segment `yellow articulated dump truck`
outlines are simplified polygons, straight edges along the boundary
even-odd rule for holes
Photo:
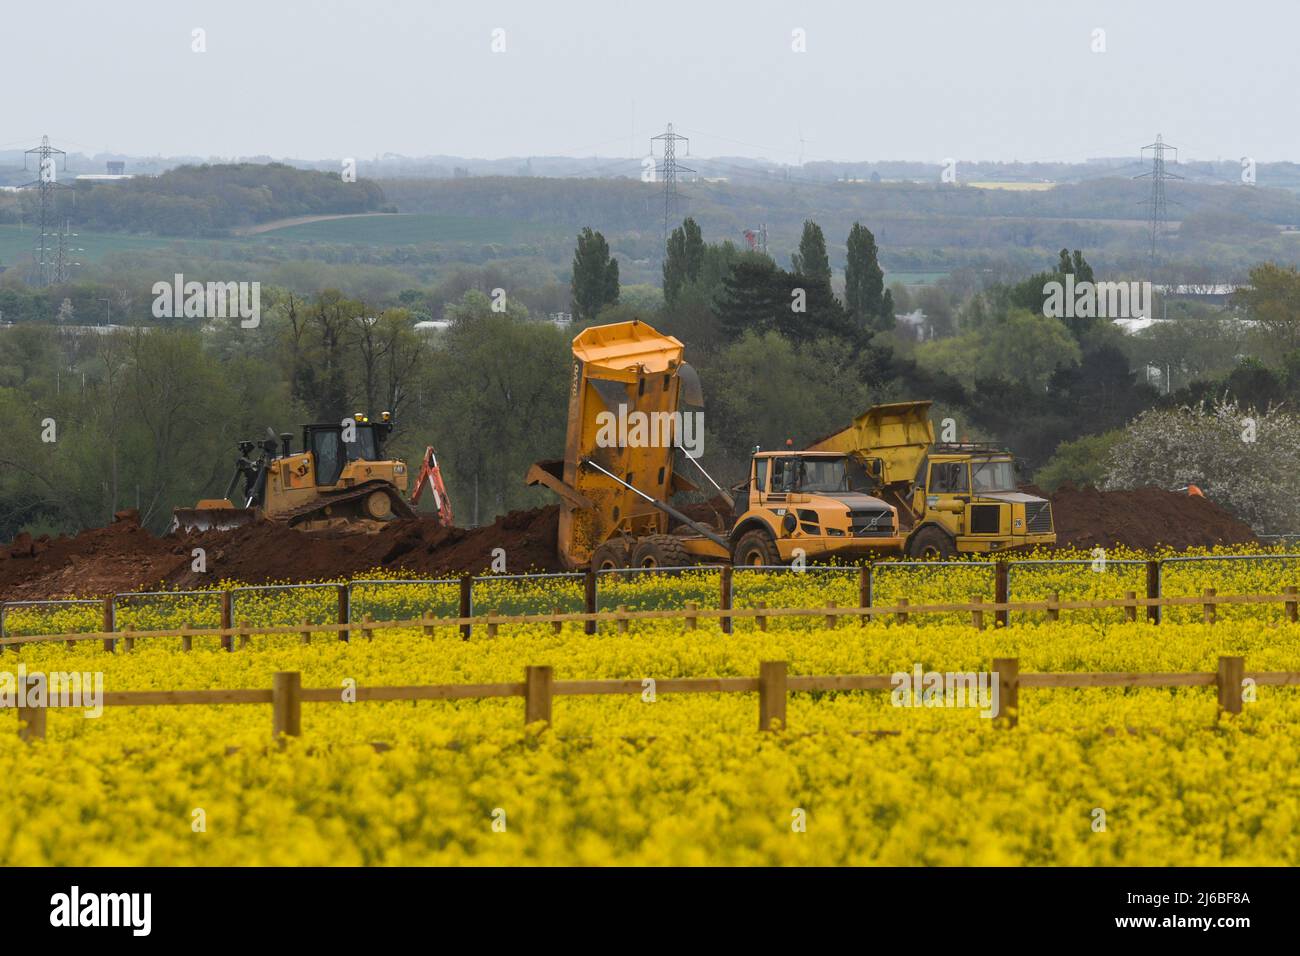
[[[675,493],[698,489],[682,472],[688,461],[707,476],[698,460],[703,398],[698,375],[683,359],[683,343],[636,320],[586,329],[575,338],[564,459],[533,464],[525,481],[551,489],[561,499],[557,551],[568,568],[677,567],[703,562],[772,565],[836,556],[854,558],[902,548],[897,509],[864,491],[870,479],[850,455],[835,451],[756,452],[750,460],[748,480],[733,501],[729,527],[712,527],[692,519],[669,503]]]
[[[929,417],[931,401],[875,405],[841,431],[813,443],[809,449],[849,455],[871,478],[873,491],[898,508],[906,553],[912,557],[947,558],[956,553],[984,553],[1056,542],[1050,501],[1017,491],[1014,458],[1008,450],[974,443],[936,444],[934,427]]]

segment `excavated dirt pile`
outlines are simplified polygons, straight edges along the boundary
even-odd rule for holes
[[[157,537],[141,527],[135,511],[120,512],[110,525],[69,536],[33,538],[23,533],[8,545],[0,545],[0,601],[92,596],[141,589],[202,587],[223,579],[253,584],[344,579],[380,569],[407,571],[422,577],[439,577],[486,571],[491,566],[493,549],[504,548],[508,572],[561,570],[555,547],[559,511],[557,506],[505,514],[490,525],[474,529],[438,528],[432,520],[395,521],[376,534],[296,531],[267,520],[229,531]],[[1067,482],[1051,496],[1060,547],[1127,546],[1146,550],[1161,545],[1177,548],[1255,541],[1249,527],[1209,500],[1152,488],[1105,493],[1091,487],[1077,488]],[[717,498],[681,509],[698,522],[721,527],[729,514],[725,501]],[[208,571],[198,574],[191,569],[194,548],[204,548]]]
[[[1024,490],[1051,499],[1059,547],[1128,547],[1148,550],[1161,545],[1176,549],[1221,544],[1249,543],[1257,540],[1250,527],[1207,498],[1172,492],[1152,487],[1131,490],[1102,492],[1091,486],[1079,488],[1066,481],[1050,496],[1030,487]]]
[[[406,571],[425,577],[452,576],[489,569],[494,548],[504,548],[507,569],[512,572],[559,570],[555,547],[558,507],[507,513],[492,524],[474,529],[440,528],[431,520],[395,521],[377,534],[300,532],[266,520],[232,530],[157,537],[139,526],[137,515],[124,512],[109,526],[59,538],[20,536],[8,546],[0,546],[0,599],[23,600],[104,594],[146,588],[182,588],[204,586],[225,578],[252,584],[311,581],[355,577],[376,569]],[[207,572],[198,574],[191,569],[194,548],[204,548]]]

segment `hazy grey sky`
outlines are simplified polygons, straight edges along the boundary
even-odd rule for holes
[[[1090,156],[1135,154],[1159,132],[1187,158],[1300,159],[1295,43],[1300,5],[1284,0],[1245,3],[1021,0],[890,2],[714,2],[350,0],[216,0],[126,0],[43,4],[6,0],[0,26],[9,93],[0,112],[0,149],[34,144],[44,131],[67,150],[224,157],[261,154],[307,158],[450,154],[490,158],[514,155],[645,155],[649,138],[672,120],[697,155],[748,155],[789,162],[817,159],[1080,160]],[[206,30],[206,53],[192,53],[194,28]],[[805,30],[806,53],[792,50],[794,30]],[[505,53],[491,52],[496,28],[504,29]],[[1097,27],[1105,31],[1105,53],[1091,52]]]

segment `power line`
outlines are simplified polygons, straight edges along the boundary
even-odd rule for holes
[[[27,156],[34,156],[37,161],[37,179],[21,188],[36,188],[38,192],[39,213],[39,235],[34,246],[35,274],[35,285],[48,286],[60,280],[60,274],[66,271],[63,245],[67,240],[59,238],[56,252],[56,239],[53,234],[56,211],[55,191],[60,185],[57,181],[57,157],[64,157],[64,168],[66,172],[66,153],[49,145],[49,135],[44,135],[40,146],[26,150],[24,154],[24,169],[28,169]]]
[[[1158,248],[1167,233],[1167,202],[1164,183],[1167,179],[1183,179],[1183,177],[1166,171],[1164,153],[1168,151],[1174,153],[1174,163],[1177,164],[1177,148],[1164,143],[1162,135],[1158,134],[1155,142],[1142,148],[1144,155],[1146,150],[1153,150],[1153,163],[1151,171],[1133,178],[1138,179],[1150,178],[1152,183],[1151,197],[1143,203],[1149,206],[1150,226],[1150,267],[1153,279]]]
[[[664,186],[664,213],[663,238],[665,250],[669,231],[669,223],[676,220],[678,199],[677,188],[677,172],[696,172],[676,162],[676,143],[680,141],[687,144],[685,153],[689,156],[689,139],[674,133],[672,123],[668,123],[666,132],[651,138],[652,156],[656,140],[662,144],[662,161],[656,165],[656,173],[662,175]]]

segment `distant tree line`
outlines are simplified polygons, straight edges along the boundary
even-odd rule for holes
[[[339,174],[305,170],[279,164],[236,164],[182,166],[154,177],[99,183],[77,182],[72,206],[75,224],[87,230],[118,231],[194,237],[222,235],[232,229],[290,217],[379,211],[384,202],[383,190],[371,180],[345,182]]]

